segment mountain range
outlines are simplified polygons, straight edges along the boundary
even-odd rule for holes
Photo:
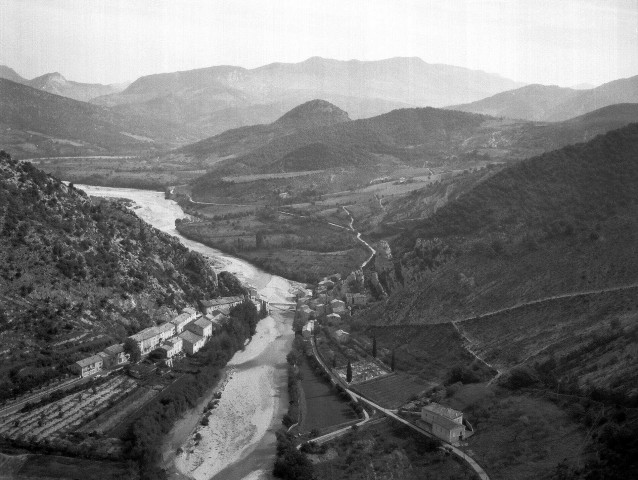
[[[0,78],[0,143],[17,157],[130,154],[163,148],[179,143],[180,125],[169,124],[158,120],[131,115],[126,116],[106,108],[54,94],[5,79]]]
[[[94,98],[119,92],[125,88],[128,84],[112,84],[108,85],[83,83],[68,80],[58,72],[48,73],[30,80],[25,79],[8,66],[0,65],[0,77],[14,82],[19,83],[54,94],[86,102]]]
[[[267,173],[297,171],[385,163],[422,164],[424,160],[431,166],[442,166],[459,155],[478,154],[501,161],[527,157],[572,143],[586,141],[597,135],[638,120],[638,104],[613,105],[564,122],[555,123],[502,120],[490,116],[432,108],[399,109],[376,117],[351,121],[345,112],[327,102],[315,100],[302,105],[272,124],[235,129],[175,150],[179,155],[209,162],[212,172],[241,173]],[[318,104],[333,114],[331,121],[322,111],[321,122],[314,121]],[[299,118],[291,123],[286,121],[293,114]]]
[[[450,109],[501,117],[539,121],[562,121],[585,114],[594,110],[615,104],[624,103],[638,103],[638,76],[616,80],[594,88],[584,89],[575,89],[535,84],[499,93],[490,97],[470,103],[450,106]]]
[[[163,118],[173,118],[185,123],[202,138],[235,127],[259,123],[270,123],[295,106],[313,99],[322,98],[349,112],[353,118],[362,118],[380,114],[398,108],[412,106],[441,106],[480,99],[499,92],[517,87],[521,84],[493,74],[445,65],[429,64],[418,58],[394,58],[376,61],[341,61],[314,57],[299,63],[276,63],[253,69],[231,66],[218,66],[194,70],[145,76],[138,79],[122,92],[93,99],[93,103],[112,107],[121,112],[136,112]]]

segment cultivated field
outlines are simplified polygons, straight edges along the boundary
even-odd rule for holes
[[[336,391],[330,382],[318,376],[308,364],[308,360],[304,357],[300,370],[303,376],[302,383],[306,406],[300,429],[302,431],[310,431],[316,428],[320,430],[336,425],[357,419],[357,416],[347,402],[339,398]]]
[[[427,391],[432,389],[435,385],[426,383],[405,374],[397,373],[397,374],[386,376],[355,385],[351,388],[363,396],[369,399],[385,408],[395,409]]]

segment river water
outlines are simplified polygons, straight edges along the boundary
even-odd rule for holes
[[[192,478],[198,480],[255,480],[269,478],[275,454],[275,432],[281,425],[281,419],[287,408],[287,370],[285,358],[293,339],[291,312],[273,306],[271,315],[258,324],[256,333],[243,351],[237,352],[224,371],[224,378],[217,390],[222,391],[222,398],[205,428],[199,425],[202,409],[214,392],[210,392],[198,406],[178,421],[166,440],[165,451],[165,466],[173,479]],[[181,236],[175,228],[175,220],[186,216],[177,203],[164,197],[164,193],[145,190],[75,185],[92,196],[124,198],[134,201],[134,210],[139,217],[160,230],[176,237],[187,247],[202,254],[211,260],[217,271],[225,270],[233,273],[245,284],[252,285],[272,303],[290,303],[293,290],[300,285],[268,273],[242,260]],[[194,441],[194,433],[200,433],[200,442]]]

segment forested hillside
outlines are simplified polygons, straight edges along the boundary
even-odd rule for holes
[[[219,278],[202,256],[187,249],[176,239],[145,224],[125,204],[91,199],[85,193],[46,174],[27,163],[14,161],[3,151],[0,158],[0,394],[9,397],[64,373],[66,365],[159,321],[167,320],[185,305],[196,305],[198,300],[236,292],[239,287],[235,278],[226,274]]]

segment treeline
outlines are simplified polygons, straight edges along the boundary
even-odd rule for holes
[[[165,436],[170,430],[175,422],[185,411],[196,406],[203,394],[215,385],[219,378],[220,372],[236,351],[243,348],[245,341],[254,334],[259,318],[259,313],[252,302],[246,301],[230,309],[231,321],[222,329],[221,333],[212,338],[204,348],[196,355],[201,365],[196,373],[185,375],[149,405],[145,409],[145,413],[131,425],[129,432],[125,438],[126,448],[129,458],[137,462],[139,466],[141,479],[155,480],[167,478],[166,473],[160,466],[161,456],[161,447]]]

